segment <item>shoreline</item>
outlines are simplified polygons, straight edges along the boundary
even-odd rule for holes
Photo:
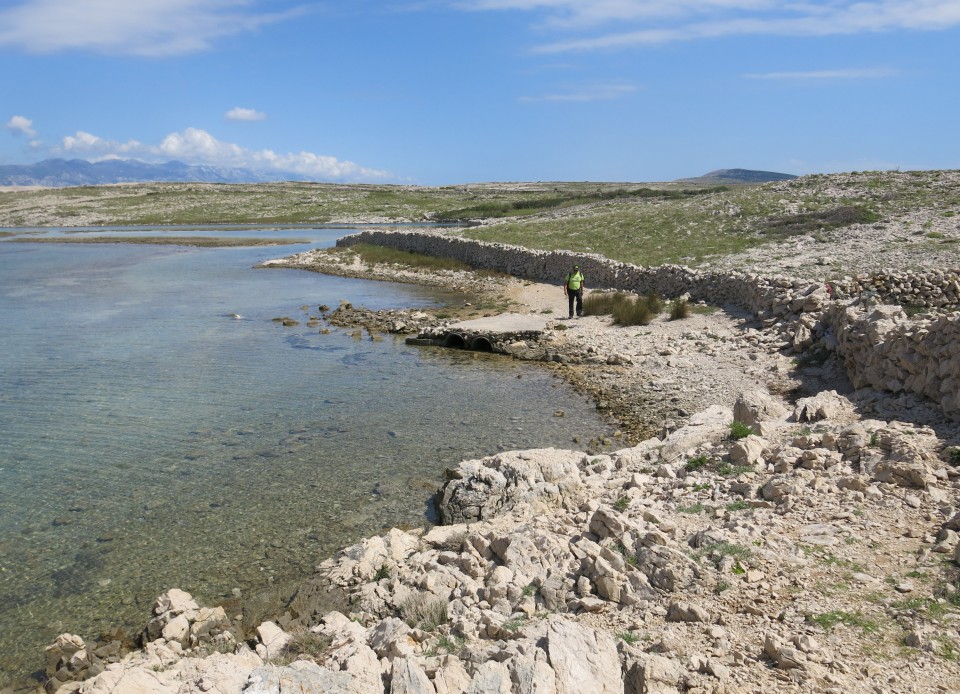
[[[260,625],[252,650],[228,638],[226,623],[179,596],[157,605],[160,638],[92,681],[91,694],[103,691],[160,663],[176,682],[201,671],[209,683],[266,681],[273,677],[328,686],[349,681],[357,692],[376,692],[412,677],[427,692],[453,692],[495,681],[525,682],[524,671],[557,682],[585,681],[597,691],[621,691],[625,681],[666,692],[959,692],[960,670],[949,656],[960,643],[957,571],[937,561],[953,555],[960,526],[960,474],[944,461],[958,428],[918,399],[854,389],[836,361],[800,366],[781,353],[787,343],[747,315],[718,312],[621,329],[601,317],[551,322],[544,339],[567,363],[550,363],[557,374],[592,395],[597,406],[625,421],[656,417],[646,428],[624,426],[626,447],[607,455],[567,451],[520,451],[462,463],[441,494],[449,522],[425,533],[398,531],[360,541],[322,564],[277,620]],[[539,313],[565,309],[560,287],[506,279],[494,292],[513,309]],[[417,593],[449,602],[441,624],[409,623],[410,602]],[[439,274],[437,284],[490,296],[490,283],[464,273]],[[205,643],[229,647],[231,660],[185,657]],[[276,658],[305,633],[324,637],[319,653],[297,643],[287,664]],[[533,484],[506,492],[489,481],[508,470]],[[423,274],[378,270],[364,279],[423,281]],[[352,622],[325,602],[332,592],[345,593]],[[728,438],[735,416],[753,429],[741,444]],[[904,607],[913,597],[917,606],[939,605],[940,619],[916,608],[908,619]],[[340,269],[325,262],[324,272],[364,272],[351,265]],[[888,535],[882,547],[856,539]],[[509,553],[512,544],[524,547],[525,557]],[[366,677],[362,668],[384,674]]]

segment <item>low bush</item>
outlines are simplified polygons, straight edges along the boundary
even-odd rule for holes
[[[428,594],[418,593],[401,604],[399,608],[401,618],[412,628],[418,628],[428,632],[433,631],[440,625],[447,621],[447,601]]]
[[[634,325],[648,325],[662,309],[662,302],[656,294],[651,292],[644,296],[637,296],[621,292],[593,292],[584,299],[584,315],[612,315],[614,324],[627,326]]]
[[[742,422],[736,420],[730,423],[730,438],[733,440],[738,440],[750,436],[753,432],[750,426]]]
[[[676,299],[671,302],[670,309],[670,320],[679,320],[688,318],[691,314],[691,308],[687,300],[683,299]]]

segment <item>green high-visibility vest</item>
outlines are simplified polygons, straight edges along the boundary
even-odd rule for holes
[[[584,277],[581,272],[577,271],[576,273],[572,273],[568,275],[566,279],[567,287],[571,290],[576,291],[580,289],[580,287],[584,280]]]

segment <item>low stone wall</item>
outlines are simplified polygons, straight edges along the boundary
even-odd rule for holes
[[[567,251],[541,251],[511,245],[470,240],[430,231],[401,231],[371,230],[343,237],[336,244],[343,247],[361,243],[377,245],[434,256],[458,260],[479,269],[497,270],[525,279],[560,284],[574,264],[579,264],[590,288],[611,289],[640,293],[655,292],[663,298],[670,299],[687,294],[693,301],[707,301],[714,305],[738,307],[763,318],[788,316],[798,297],[804,297],[803,306],[807,297],[821,288],[819,284],[780,277],[765,277],[749,273],[701,271],[678,265],[664,265],[648,268],[611,260],[596,254],[584,254]]]
[[[884,270],[868,277],[859,277],[836,283],[837,287],[851,295],[871,294],[887,303],[896,303],[902,305],[930,307],[952,307],[960,304],[960,270],[933,270],[926,272]]]
[[[486,243],[427,231],[366,231],[339,239],[337,246],[367,243],[435,256],[456,259],[477,268],[502,271],[521,278],[559,284],[574,263],[580,265],[590,287],[645,293],[652,291],[669,300],[686,294],[692,300],[745,310],[762,320],[765,326],[779,329],[789,345],[798,352],[817,347],[838,352],[855,387],[920,394],[934,401],[949,417],[960,420],[960,316],[945,316],[925,321],[909,320],[899,305],[880,306],[878,302],[947,308],[960,304],[960,274],[956,271],[934,270],[924,273],[886,271],[870,277],[847,278],[830,284],[740,272],[700,271],[673,264],[647,268],[613,261],[594,254],[579,254],[568,251],[541,251],[503,244]]]
[[[855,388],[868,387],[898,393],[907,392],[922,395],[938,404],[943,412],[953,419],[960,419],[960,315],[942,316],[929,320],[910,320],[899,306],[881,305],[866,309],[859,305],[836,302],[824,311],[822,322],[827,329],[827,339],[836,340],[836,349]]]

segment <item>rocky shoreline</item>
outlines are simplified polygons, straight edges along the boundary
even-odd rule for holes
[[[239,634],[224,607],[202,608],[180,590],[159,597],[138,649],[123,656],[119,644],[88,647],[77,636],[63,635],[48,651],[48,692],[148,692],[563,693],[960,692],[960,435],[956,423],[918,396],[853,388],[838,360],[796,364],[787,338],[749,315],[717,311],[629,329],[601,317],[552,322],[539,344],[526,345],[513,356],[540,360],[585,391],[622,423],[619,449],[610,452],[547,449],[509,452],[461,463],[437,497],[445,524],[426,531],[397,531],[360,541],[324,563],[275,620],[262,623],[253,635]],[[516,309],[540,313],[564,309],[559,287],[506,279],[495,286],[466,272],[428,280],[508,299]],[[414,312],[376,315],[344,306],[336,319],[372,331],[413,333],[447,319]],[[424,274],[378,268],[377,279],[426,281]],[[338,268],[325,258],[323,272],[365,272],[364,268]]]

